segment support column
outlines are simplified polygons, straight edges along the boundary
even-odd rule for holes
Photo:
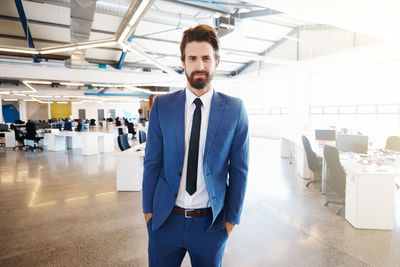
[[[4,123],[3,113],[2,110],[2,96],[0,93],[0,123]]]
[[[50,103],[46,104],[48,105],[48,119],[49,119],[53,118],[51,116],[51,104]]]
[[[25,121],[25,123],[28,119],[27,116],[27,106],[25,101],[21,100],[18,101],[19,106],[20,120]]]

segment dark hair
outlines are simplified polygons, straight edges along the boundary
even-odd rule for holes
[[[184,31],[182,39],[180,46],[181,56],[181,61],[185,61],[185,50],[187,43],[196,41],[198,42],[202,42],[202,41],[210,43],[212,45],[214,52],[214,57],[216,61],[220,58],[219,49],[219,40],[216,31],[210,26],[203,24],[201,24],[193,28],[190,28]]]

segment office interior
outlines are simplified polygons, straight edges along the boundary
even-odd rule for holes
[[[147,266],[147,231],[141,208],[141,183],[149,114],[155,97],[185,88],[186,78],[180,59],[179,44],[184,30],[202,23],[213,26],[221,39],[221,59],[213,84],[214,90],[243,99],[249,118],[250,150],[248,185],[241,222],[230,235],[222,266],[398,266],[400,261],[400,178],[400,81],[399,4],[392,0],[376,4],[369,1],[275,1],[97,0],[45,0],[41,1],[3,0],[0,6],[0,266]],[[190,266],[190,259],[186,256],[182,266]]]

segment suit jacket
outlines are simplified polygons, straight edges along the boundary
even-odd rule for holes
[[[241,99],[228,96],[214,91],[212,97],[203,163],[204,176],[212,210],[213,219],[208,231],[218,231],[224,228],[226,220],[234,224],[239,224],[247,183],[249,139],[248,134],[248,118]],[[153,103],[150,117],[144,164],[143,189],[143,213],[153,212],[152,229],[156,230],[164,223],[174,207],[179,188],[184,159],[185,139],[185,91],[178,91],[170,94],[158,96]]]

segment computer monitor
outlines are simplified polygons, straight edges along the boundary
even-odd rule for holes
[[[352,152],[356,153],[367,154],[368,152],[368,136],[358,135],[353,135],[337,134],[336,146],[339,151],[348,152]]]
[[[316,129],[315,132],[315,139],[317,140],[332,141],[336,140],[336,131],[334,130],[328,130]]]
[[[0,124],[0,132],[4,132],[8,131],[8,125],[6,124]]]

